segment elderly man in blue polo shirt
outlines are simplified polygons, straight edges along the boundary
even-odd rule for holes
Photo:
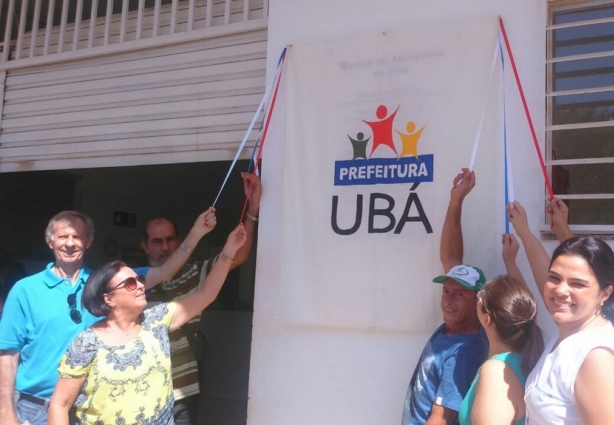
[[[45,233],[46,242],[54,254],[55,262],[48,265],[45,270],[17,282],[8,295],[4,309],[3,318],[0,322],[0,416],[2,423],[8,425],[28,423],[32,425],[47,424],[47,407],[58,378],[57,367],[68,345],[76,335],[96,322],[97,318],[81,307],[81,297],[83,287],[91,271],[84,266],[85,251],[91,246],[94,238],[94,226],[90,217],[75,211],[62,211],[50,220]],[[149,268],[146,278],[148,287],[169,279],[176,273],[189,257],[189,252],[178,250],[160,267]],[[207,224],[215,220],[215,211],[211,208],[198,217],[185,241],[193,247],[211,229]],[[15,389],[18,393],[17,402],[13,401]]]
[[[461,224],[462,201],[475,185],[475,177],[473,172],[464,169],[454,180],[441,238],[440,257],[446,275],[436,277],[432,281],[443,284],[440,305],[444,322],[431,337],[424,348],[409,385],[403,410],[402,425],[451,425],[458,424],[457,416],[460,405],[470,386],[477,371],[486,358],[488,351],[488,340],[476,314],[477,292],[481,290],[486,280],[482,271],[476,267],[462,264],[463,250],[463,242]]]

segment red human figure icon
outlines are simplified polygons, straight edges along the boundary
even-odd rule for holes
[[[385,105],[380,105],[376,111],[376,116],[380,121],[370,121],[362,120],[371,128],[373,135],[373,139],[372,148],[370,156],[372,156],[374,152],[379,145],[385,145],[392,149],[396,156],[399,157],[395,147],[393,139],[393,122],[399,107],[391,114],[386,118],[388,111]]]

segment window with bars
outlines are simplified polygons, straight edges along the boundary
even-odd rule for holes
[[[555,196],[565,201],[570,209],[569,219],[573,230],[580,231],[614,233],[614,0],[584,2],[557,6],[556,2],[551,2],[547,35],[547,126],[547,164]]]

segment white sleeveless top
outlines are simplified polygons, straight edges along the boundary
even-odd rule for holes
[[[552,349],[558,338],[554,338],[549,342],[535,367],[527,379],[525,394],[527,425],[583,425],[575,400],[575,381],[577,373],[589,352],[598,347],[606,347],[614,352],[614,328],[610,322],[606,325],[581,331],[564,339],[553,352]]]

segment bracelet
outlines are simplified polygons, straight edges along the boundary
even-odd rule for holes
[[[246,217],[254,222],[258,222],[258,217],[257,217],[253,215],[248,212],[246,212]]]
[[[222,251],[219,255],[219,258],[225,263],[229,265],[233,263],[234,259],[232,258],[227,255]]]
[[[188,245],[184,242],[183,241],[180,245],[180,248],[188,254],[192,252],[193,248]]]

